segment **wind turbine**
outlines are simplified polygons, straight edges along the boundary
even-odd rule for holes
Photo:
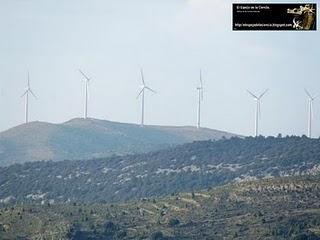
[[[200,84],[197,88],[198,94],[198,100],[197,117],[197,127],[199,130],[200,126],[200,119],[201,115],[200,114],[201,106],[201,102],[203,99],[203,90],[202,73],[200,68]]]
[[[90,78],[86,75],[79,69],[78,69],[81,74],[84,78],[85,82],[85,95],[84,110],[84,119],[88,118],[87,117],[88,105],[88,90]]]
[[[36,98],[35,94],[33,92],[30,87],[30,78],[29,73],[28,71],[27,86],[24,93],[20,96],[23,97],[25,97],[25,123],[28,123],[29,119],[28,120],[29,110],[29,94],[30,92],[32,96],[33,95],[34,98]]]
[[[254,99],[256,102],[255,119],[255,130],[254,134],[256,138],[258,135],[259,119],[261,116],[261,108],[260,110],[261,99],[265,94],[268,90],[267,88],[261,95],[257,96],[248,90],[247,91]]]
[[[317,96],[315,96],[315,97],[310,94],[306,88],[305,91],[306,95],[307,93],[308,99],[308,137],[311,138],[312,136],[312,126],[313,110],[313,102]]]
[[[148,90],[154,93],[156,93],[156,92],[145,84],[143,71],[142,67],[140,70],[142,82],[141,89],[137,97],[137,99],[141,96],[141,127],[145,126],[144,125],[144,104],[145,94],[145,90]]]

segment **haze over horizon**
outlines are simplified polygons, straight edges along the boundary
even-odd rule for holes
[[[254,128],[254,112],[255,102],[245,89],[260,95],[266,88],[271,89],[262,100],[262,118],[260,124],[260,133],[264,135],[301,135],[307,133],[308,99],[303,89],[307,88],[314,95],[320,93],[319,75],[316,70],[320,67],[319,32],[232,32],[231,17],[232,1],[219,0],[215,1],[205,0],[126,1],[78,0],[47,2],[32,0],[4,0],[0,10],[0,26],[3,36],[0,40],[0,109],[1,113],[0,132],[24,122],[24,99],[20,98],[26,85],[27,71],[30,71],[31,87],[37,96],[37,101],[30,96],[30,121],[36,120],[57,123],[64,122],[83,115],[84,81],[77,69],[81,68],[91,79],[89,90],[89,117],[129,123],[140,123],[140,100],[136,99],[141,84],[140,67],[144,69],[146,84],[156,90],[158,94],[146,93],[146,125],[196,125],[197,87],[199,79],[199,69],[202,69],[204,84],[204,100],[202,104],[202,126],[243,135],[252,135]],[[317,138],[320,134],[320,99],[315,99],[314,104],[313,136]]]

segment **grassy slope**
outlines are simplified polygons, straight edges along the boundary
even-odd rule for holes
[[[239,183],[196,193],[182,193],[159,199],[143,199],[139,201],[116,205],[104,204],[82,205],[70,203],[61,205],[29,206],[16,206],[12,209],[9,207],[0,209],[0,239],[14,239],[18,236],[36,239],[42,237],[46,239],[103,239],[146,239],[163,235],[165,239],[227,239],[320,239],[320,177],[291,177]]]
[[[195,140],[218,139],[223,136],[230,137],[234,135],[228,133],[210,129],[204,129],[198,130],[193,127],[173,127],[151,126],[141,127],[136,124],[121,123],[94,119],[73,119],[65,123],[59,124],[54,124],[42,122],[33,122],[21,125],[0,133],[0,166],[5,166],[14,163],[21,163],[29,161],[76,159],[88,159],[98,157],[105,157],[114,154],[118,154],[122,155],[130,153],[137,153],[161,149],[173,145],[191,142]]]

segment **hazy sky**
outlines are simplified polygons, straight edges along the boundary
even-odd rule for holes
[[[195,125],[199,68],[203,68],[203,76],[205,89],[202,116],[202,126],[248,135],[253,134],[254,114],[254,101],[245,91],[249,89],[258,94],[266,88],[271,89],[262,101],[261,133],[265,135],[274,135],[278,133],[300,135],[307,132],[307,99],[302,88],[308,88],[313,94],[320,93],[320,32],[232,32],[231,27],[231,0],[112,0],[2,0],[0,10],[0,131],[22,123],[24,119],[24,99],[20,97],[24,90],[28,68],[31,76],[31,87],[39,99],[30,99],[30,119],[58,123],[82,116],[83,109],[84,81],[76,69],[80,68],[92,78],[90,85],[89,117],[134,123],[140,120],[140,102],[136,98],[141,82],[138,68],[144,67],[146,83],[159,93],[146,93],[146,123],[165,125]],[[314,136],[320,136],[320,98],[314,102]]]

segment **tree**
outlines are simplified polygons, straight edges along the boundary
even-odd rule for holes
[[[151,238],[151,240],[163,240],[164,238],[164,236],[162,232],[161,231],[157,231],[157,232],[152,233]]]
[[[180,223],[179,219],[175,218],[171,218],[169,221],[168,225],[171,227],[173,227],[180,224]]]

